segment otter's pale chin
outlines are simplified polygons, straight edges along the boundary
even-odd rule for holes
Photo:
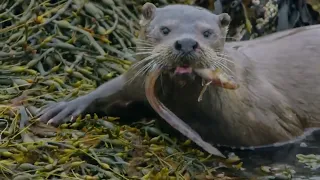
[[[176,68],[174,72],[174,74],[191,74],[192,72],[192,68],[187,66],[186,67],[184,66],[180,66],[176,67]]]

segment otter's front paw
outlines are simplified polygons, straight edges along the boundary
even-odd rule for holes
[[[63,123],[67,121],[70,116],[71,116],[71,120],[75,119],[77,116],[84,112],[91,102],[82,97],[81,97],[68,102],[61,102],[50,105],[41,111],[39,112],[38,116],[40,116],[40,121],[45,122],[49,124],[58,125]]]

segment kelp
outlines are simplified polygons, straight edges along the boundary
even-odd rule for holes
[[[318,0],[274,0],[195,0],[193,4],[208,8],[218,14],[224,12],[230,14],[232,21],[230,25],[230,30],[228,34],[228,40],[231,41],[248,40],[263,36],[275,32],[298,27],[316,24],[320,23],[319,13],[320,3]]]

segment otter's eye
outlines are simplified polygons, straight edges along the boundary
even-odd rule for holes
[[[168,35],[170,33],[170,29],[166,27],[162,27],[161,30],[161,31],[164,35]]]
[[[210,37],[212,33],[212,31],[211,30],[207,30],[203,32],[203,36],[206,38]]]

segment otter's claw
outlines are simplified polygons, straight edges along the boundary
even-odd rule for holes
[[[50,124],[58,125],[64,123],[68,121],[70,116],[73,118],[71,120],[83,113],[90,103],[87,101],[83,101],[83,99],[76,99],[69,102],[61,102],[51,105],[50,105],[41,111],[38,115],[40,119],[40,121]]]

